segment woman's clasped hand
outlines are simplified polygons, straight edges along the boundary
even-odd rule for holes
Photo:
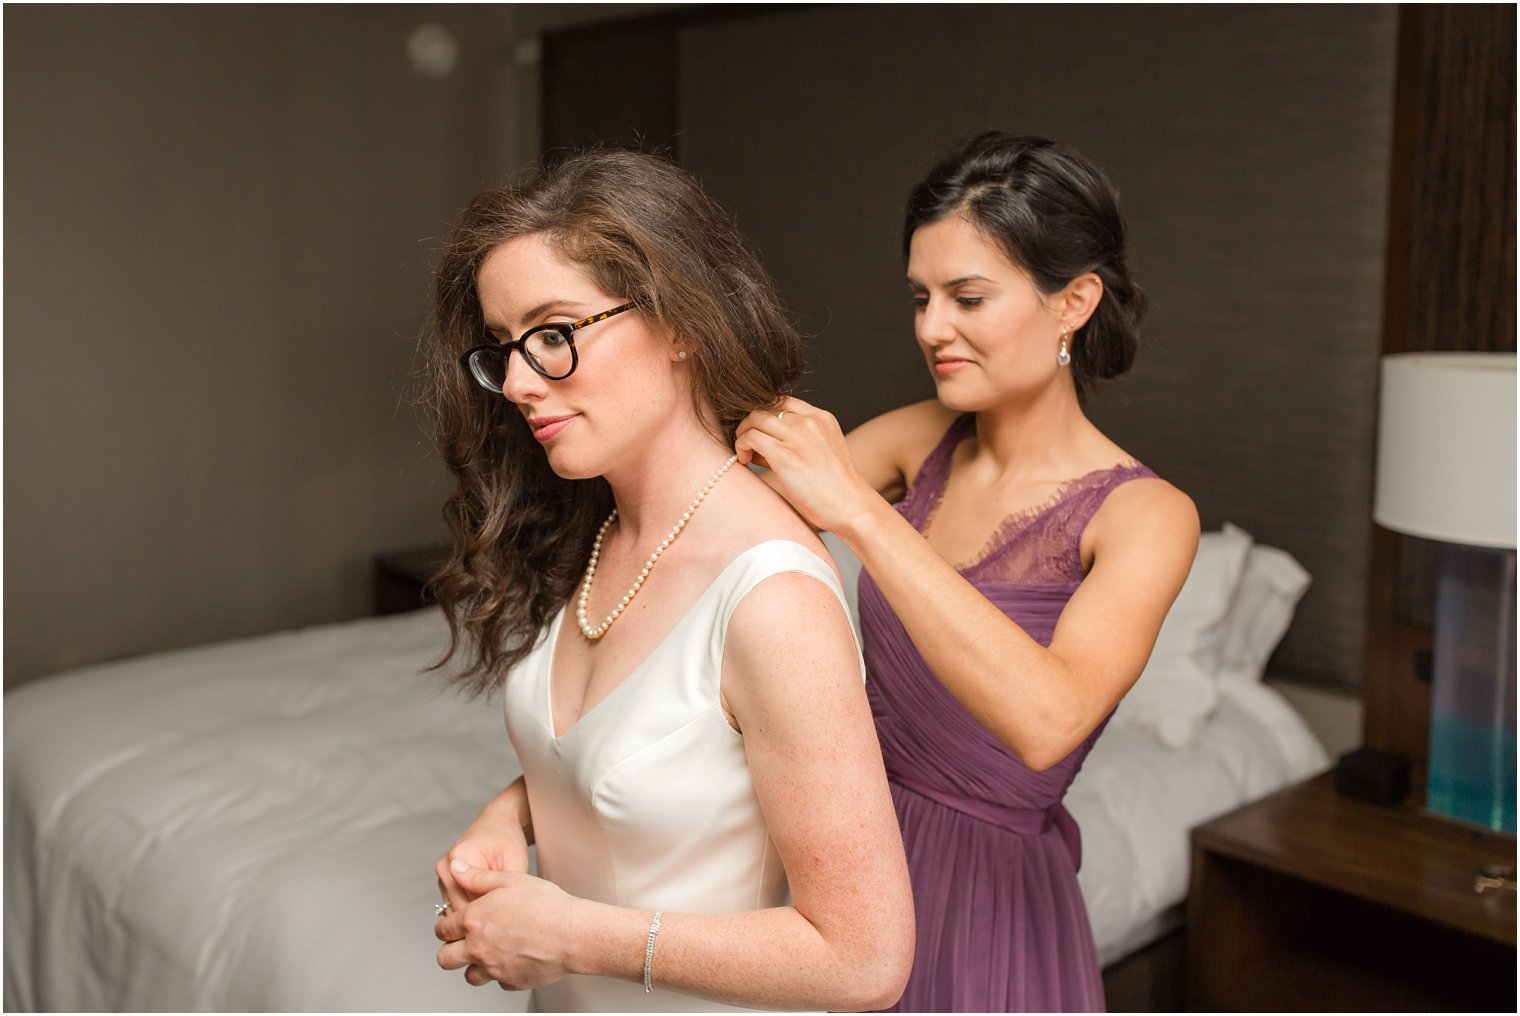
[[[448,970],[464,969],[467,982],[479,986],[495,981],[507,990],[525,990],[552,984],[573,971],[570,946],[576,939],[574,920],[577,901],[552,883],[522,871],[477,868],[456,859],[451,866],[452,879],[470,898],[468,903],[458,906],[451,904],[436,926],[437,937],[446,944],[439,950],[439,965]]]

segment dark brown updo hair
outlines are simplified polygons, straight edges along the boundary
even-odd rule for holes
[[[602,478],[568,480],[556,475],[516,406],[480,388],[458,361],[471,346],[493,341],[484,324],[477,286],[478,269],[494,249],[515,238],[539,233],[611,298],[632,303],[695,354],[685,362],[695,402],[726,445],[732,446],[737,425],[749,412],[775,406],[805,366],[804,347],[768,276],[727,215],[691,175],[662,157],[602,148],[569,155],[520,185],[484,191],[463,211],[441,253],[436,275],[433,318],[423,341],[429,408],[441,455],[458,482],[443,511],[454,538],[451,558],[429,586],[444,609],[452,637],[442,667],[467,639],[472,652],[457,680],[475,693],[492,689],[533,648],[543,628],[573,592],[589,554],[595,530],[613,507],[610,489]]]
[[[903,257],[907,260],[915,230],[954,215],[961,215],[992,242],[1047,295],[1058,292],[1079,275],[1095,273],[1103,283],[1103,298],[1085,325],[1073,334],[1070,350],[1072,376],[1079,396],[1089,391],[1094,381],[1119,377],[1132,367],[1146,300],[1131,277],[1126,263],[1125,224],[1119,212],[1116,190],[1101,169],[1073,151],[1048,139],[991,131],[972,137],[950,153],[910,192],[903,235]]]

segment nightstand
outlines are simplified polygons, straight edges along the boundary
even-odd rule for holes
[[[1508,866],[1513,880],[1516,840],[1426,814],[1417,800],[1387,808],[1337,795],[1328,772],[1206,824],[1192,831],[1192,881],[1187,907],[1187,1003],[1194,1010],[1514,1011],[1516,996],[1516,895],[1511,889],[1475,890],[1476,877],[1488,866]]]
[[[373,592],[374,614],[382,615],[417,609],[433,602],[423,592],[424,585],[447,561],[449,550],[448,545],[433,545],[380,555],[374,558]]]

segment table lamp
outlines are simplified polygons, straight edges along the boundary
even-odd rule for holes
[[[1385,356],[1382,360],[1374,520],[1387,529],[1439,542],[1433,685],[1426,808],[1431,811],[1512,834],[1516,832],[1516,357],[1513,353],[1416,353]]]

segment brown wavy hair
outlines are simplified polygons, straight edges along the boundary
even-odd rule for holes
[[[773,407],[802,372],[805,360],[802,341],[780,302],[775,286],[726,213],[706,195],[695,177],[663,158],[619,150],[593,150],[572,155],[536,173],[523,184],[484,191],[465,208],[441,252],[436,278],[433,316],[423,341],[425,396],[440,452],[458,482],[443,511],[454,538],[451,556],[429,585],[449,621],[450,644],[438,668],[470,646],[451,678],[474,694],[489,691],[533,648],[546,624],[575,590],[596,529],[612,508],[611,490],[602,478],[567,480],[555,475],[517,408],[504,397],[493,397],[468,376],[458,360],[469,347],[493,340],[484,328],[477,288],[478,269],[491,251],[515,237],[540,233],[608,295],[634,304],[694,354],[687,363],[694,402],[716,426],[715,436],[731,447],[738,423],[752,410]]]

